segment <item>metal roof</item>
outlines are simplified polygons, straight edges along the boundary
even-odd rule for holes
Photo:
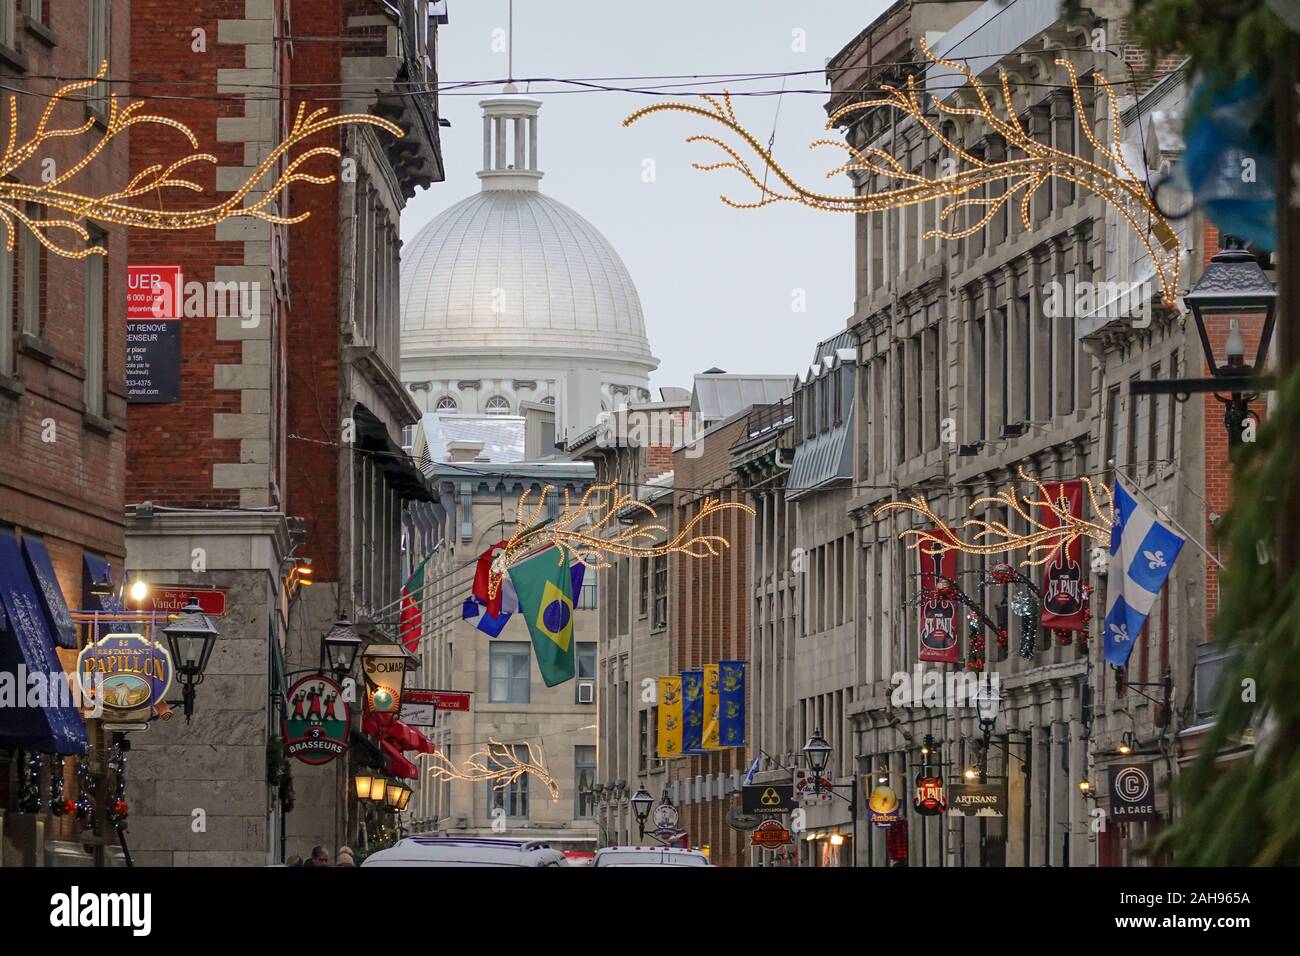
[[[525,457],[525,419],[517,416],[489,415],[465,415],[450,413],[426,413],[422,419],[421,426],[425,434],[428,459],[437,462],[451,461],[449,446],[452,442],[482,442],[484,446],[476,460],[491,462],[522,462]]]
[[[729,418],[753,406],[772,404],[790,396],[795,378],[789,375],[758,375],[723,373],[703,373],[695,376],[690,412],[698,415],[705,425]]]

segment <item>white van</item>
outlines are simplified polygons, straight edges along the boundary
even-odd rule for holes
[[[366,858],[360,866],[423,867],[471,867],[476,866],[521,867],[569,866],[563,852],[552,848],[546,841],[426,836],[413,836],[401,840],[392,847],[377,851]]]
[[[593,866],[598,867],[623,866],[664,866],[687,867],[712,867],[707,856],[701,851],[683,848],[671,847],[627,846],[601,848],[596,851]]]

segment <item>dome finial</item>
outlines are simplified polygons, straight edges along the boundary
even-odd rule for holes
[[[541,100],[518,96],[513,83],[508,83],[502,96],[482,100],[478,103],[483,110],[483,167],[478,174],[484,190],[536,190],[543,175],[537,165],[538,117]]]

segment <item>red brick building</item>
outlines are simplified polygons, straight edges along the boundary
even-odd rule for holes
[[[124,377],[126,233],[119,227],[88,222],[88,242],[69,230],[49,229],[49,238],[72,251],[99,244],[108,254],[69,259],[42,246],[31,231],[2,215],[14,243],[11,252],[0,245],[0,442],[7,451],[0,459],[0,569],[5,623],[0,634],[0,668],[44,667],[33,655],[48,647],[47,663],[72,668],[76,659],[77,630],[63,614],[51,615],[48,600],[63,601],[64,611],[93,605],[87,582],[89,564],[110,566],[119,581],[125,552],[122,506],[124,497],[127,411]],[[73,753],[57,726],[86,734],[80,717],[71,709],[51,722],[30,708],[7,708],[0,713],[0,865],[103,862],[114,855],[116,841],[102,819],[84,833],[74,818],[49,813],[52,778],[60,765],[51,752]],[[0,82],[17,105],[16,144],[28,142],[59,82],[49,78],[93,76],[101,59],[125,65],[129,40],[125,31],[111,29],[108,0],[33,3],[0,0]],[[0,178],[30,185],[66,174],[104,134],[105,101],[99,88],[74,95],[50,116],[49,130],[93,126],[78,135],[46,139],[24,162],[0,169]],[[61,186],[88,195],[107,195],[125,186],[128,155],[125,135],[111,139],[96,159]],[[46,752],[39,770],[40,810],[20,813],[30,753]],[[90,773],[97,779],[104,775],[103,739],[92,726],[87,737]],[[40,601],[41,622],[14,614],[25,594]],[[66,792],[75,796],[75,760],[61,765]],[[58,213],[29,203],[24,213],[35,218],[59,218]],[[0,138],[11,136],[7,109],[0,112]],[[112,12],[125,23],[131,4],[113,3]]]

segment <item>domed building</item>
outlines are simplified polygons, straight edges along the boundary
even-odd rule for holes
[[[648,376],[659,364],[650,353],[639,296],[624,264],[606,238],[576,211],[540,192],[537,143],[539,100],[517,96],[508,85],[506,95],[479,101],[484,111],[482,189],[433,218],[403,249],[401,267],[402,379],[424,412],[521,415],[529,403],[556,406],[556,433],[559,440],[595,425],[600,411],[650,399]]]

